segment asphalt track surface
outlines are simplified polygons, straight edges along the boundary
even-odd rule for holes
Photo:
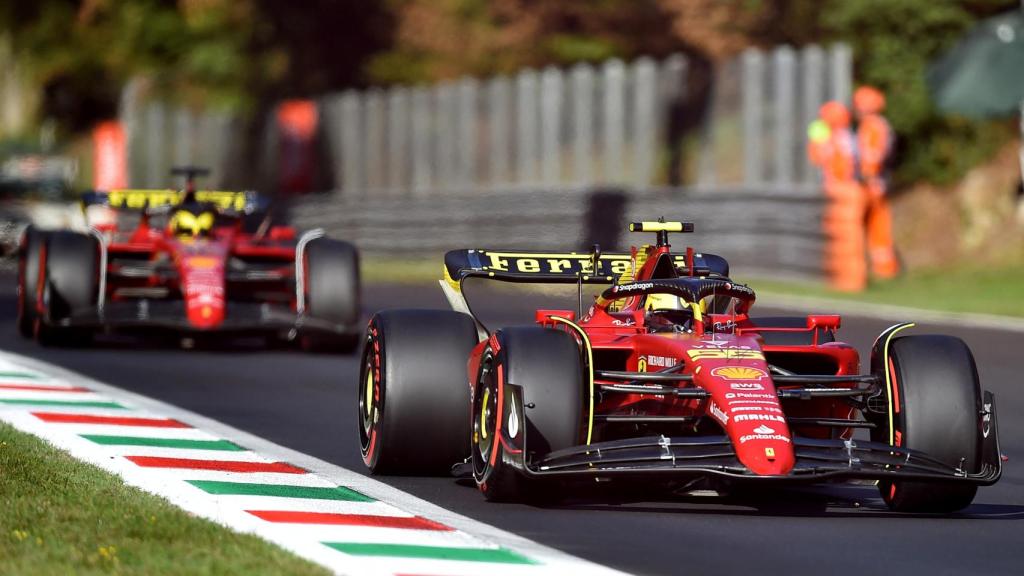
[[[969,343],[978,361],[983,387],[996,392],[1002,451],[1011,457],[997,486],[980,489],[972,507],[948,518],[898,514],[886,510],[873,486],[838,485],[768,490],[737,496],[681,496],[654,499],[643,491],[600,493],[553,506],[487,504],[474,488],[450,478],[386,477],[377,479],[444,507],[583,558],[637,574],[692,575],[727,574],[872,574],[1021,574],[1024,537],[1024,407],[1024,333],[923,325],[917,331],[957,333]],[[185,349],[160,342],[138,341],[115,342],[84,350],[46,349],[19,338],[14,330],[14,282],[8,273],[0,277],[0,348],[42,359],[123,388],[168,402],[341,466],[363,472],[356,431],[358,356],[307,355],[297,350],[248,346],[244,343],[224,349]],[[365,289],[364,313],[384,307],[444,307],[444,301],[436,285],[415,286],[370,286]],[[476,310],[496,325],[531,322],[536,297],[508,301],[500,295],[486,292],[474,300]],[[876,334],[891,323],[846,317],[840,338],[857,346],[864,359]]]

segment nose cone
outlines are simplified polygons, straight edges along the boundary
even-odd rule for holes
[[[795,464],[795,456],[790,432],[767,366],[761,361],[748,361],[741,365],[737,362],[699,371],[695,376],[695,381],[710,393],[712,400],[709,405],[708,414],[722,426],[731,440],[738,460],[756,475],[788,475]]]
[[[773,426],[762,424],[745,434],[740,434],[734,441],[738,459],[752,472],[757,475],[784,475],[789,474],[795,464],[795,457],[789,432],[785,425],[777,426],[773,422]]]
[[[187,317],[190,323],[194,328],[201,329],[211,329],[219,325],[223,322],[225,315],[224,304],[223,300],[210,299],[204,302],[197,298],[194,302],[189,302],[187,306]]]

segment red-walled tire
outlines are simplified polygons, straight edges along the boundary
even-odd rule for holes
[[[90,236],[68,231],[57,231],[47,234],[44,257],[45,273],[43,279],[42,294],[45,317],[36,317],[35,322],[35,337],[43,346],[82,346],[91,343],[92,331],[87,328],[63,325],[63,321],[71,318],[77,313],[96,308],[99,288],[99,250],[96,240]]]
[[[33,338],[36,320],[38,315],[36,310],[40,269],[40,254],[48,233],[30,225],[24,230],[19,244],[18,259],[17,316],[17,328],[20,335],[26,338]]]
[[[584,402],[587,393],[584,389],[584,369],[579,347],[574,336],[564,331],[537,327],[513,327],[496,331],[494,338],[498,344],[497,350],[490,342],[484,351],[474,393],[472,462],[475,482],[488,501],[537,501],[556,494],[555,488],[530,481],[505,461],[504,444],[499,440],[498,427],[506,424],[498,419],[499,398],[505,397],[501,388],[509,384],[521,387],[525,407],[525,448],[529,453],[541,456],[551,452],[579,445],[583,440]]]
[[[360,452],[367,467],[375,474],[448,475],[454,464],[464,461],[469,453],[470,423],[467,411],[470,403],[470,391],[467,364],[470,354],[478,342],[476,324],[468,315],[452,311],[436,310],[387,310],[374,315],[367,328],[358,391]]]
[[[979,421],[982,407],[980,386],[974,358],[966,344],[959,338],[941,335],[916,335],[892,339],[889,347],[889,356],[892,366],[882,368],[889,370],[898,410],[893,413],[893,444],[920,451],[950,466],[959,467],[970,473],[976,473],[981,465],[982,435]],[[969,507],[977,491],[976,485],[959,482],[939,483],[896,480],[879,482],[881,497],[892,510],[903,512],[948,513]],[[888,419],[872,431],[872,441],[889,442]]]

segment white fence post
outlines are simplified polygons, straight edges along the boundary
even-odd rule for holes
[[[144,140],[145,144],[145,185],[152,188],[158,187],[166,184],[168,176],[166,165],[166,152],[165,145],[170,139],[166,137],[169,131],[167,127],[166,107],[161,101],[154,101],[148,105],[146,111]]]
[[[812,122],[818,118],[819,108],[825,101],[825,62],[824,51],[818,45],[810,45],[802,49],[801,56],[801,108],[799,140],[801,146],[800,179],[804,184],[813,184],[818,182],[819,176],[816,169],[812,166],[805,152],[808,144],[807,129]]]
[[[517,76],[516,81],[517,103],[516,107],[517,143],[516,149],[517,155],[517,175],[515,180],[518,185],[526,187],[533,185],[536,180],[536,169],[538,149],[537,140],[538,111],[537,100],[537,77],[535,71],[526,68]]]
[[[625,128],[625,67],[622,61],[617,59],[612,59],[605,63],[602,69],[603,101],[602,113],[603,143],[603,164],[605,168],[604,181],[610,184],[622,184],[624,179],[623,170],[623,144]]]
[[[571,99],[573,112],[572,119],[573,167],[572,181],[577,185],[584,186],[591,184],[593,180],[592,164],[595,148],[593,144],[594,130],[594,68],[587,64],[582,63],[574,66],[571,72]]]
[[[757,49],[747,49],[741,56],[742,74],[742,83],[741,87],[742,97],[744,184],[756,186],[764,182],[763,160],[762,156],[764,116],[763,103],[765,95],[764,84],[764,55]]]
[[[384,142],[385,126],[384,95],[380,89],[374,88],[366,92],[364,102],[364,139],[365,185],[367,192],[379,193],[385,186],[385,177]]]
[[[432,137],[436,161],[436,179],[434,183],[434,189],[446,189],[451,187],[455,170],[456,109],[454,85],[449,82],[443,82],[435,87],[433,92],[435,127]]]
[[[780,186],[788,187],[794,183],[794,155],[798,139],[793,138],[797,130],[795,109],[797,104],[795,96],[795,57],[793,49],[786,45],[775,50],[773,54],[774,98],[774,121],[772,125],[774,136],[774,168],[773,181]]]
[[[478,90],[478,82],[472,78],[464,78],[458,83],[457,106],[458,123],[457,128],[457,146],[458,156],[456,160],[456,187],[463,192],[472,190],[477,184],[477,131],[479,120],[477,96]]]
[[[488,147],[489,167],[488,180],[492,188],[496,189],[505,186],[509,181],[509,157],[511,141],[509,128],[510,110],[510,93],[511,89],[509,79],[503,76],[499,76],[489,81],[487,87],[487,106],[489,126],[489,136]]]
[[[850,106],[852,93],[852,50],[848,44],[834,44],[829,51],[830,91],[829,96],[830,100],[837,100]]]
[[[648,188],[652,183],[656,157],[657,113],[657,66],[651,58],[642,58],[633,63],[634,89],[632,130],[633,152],[633,187],[637,189]]]
[[[195,129],[193,119],[189,110],[184,107],[178,107],[174,113],[174,140],[175,144],[174,157],[174,166],[188,166],[192,165],[194,157],[193,152],[193,146],[195,139]]]
[[[362,104],[360,94],[352,89],[343,93],[340,100],[340,121],[343,188],[349,197],[365,195],[364,161],[362,119]]]
[[[387,169],[387,187],[393,194],[409,190],[410,186],[409,180],[411,172],[408,165],[410,128],[409,124],[410,102],[408,89],[404,87],[394,87],[387,93],[387,119],[388,130],[387,143],[388,156]]]
[[[541,183],[546,186],[555,186],[561,181],[561,148],[560,141],[563,92],[563,81],[562,74],[557,68],[549,67],[543,71],[541,81],[541,144],[540,148],[541,162]]]
[[[430,95],[427,89],[422,87],[416,87],[412,93],[412,181],[411,188],[414,194],[424,194],[431,186],[432,177],[431,154],[431,124],[432,118],[430,102]]]

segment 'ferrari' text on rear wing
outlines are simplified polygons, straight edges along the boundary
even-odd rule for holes
[[[573,283],[608,284],[623,276],[632,274],[633,261],[630,253],[603,253],[598,256],[595,270],[593,254],[582,252],[510,251],[473,249],[461,249],[447,252],[445,259],[445,280],[451,283],[457,283],[466,278],[479,277],[508,282],[537,283]],[[711,254],[695,254],[693,262],[695,275],[728,274],[728,265],[724,258]],[[673,263],[682,274],[689,274],[685,255],[673,255]]]

